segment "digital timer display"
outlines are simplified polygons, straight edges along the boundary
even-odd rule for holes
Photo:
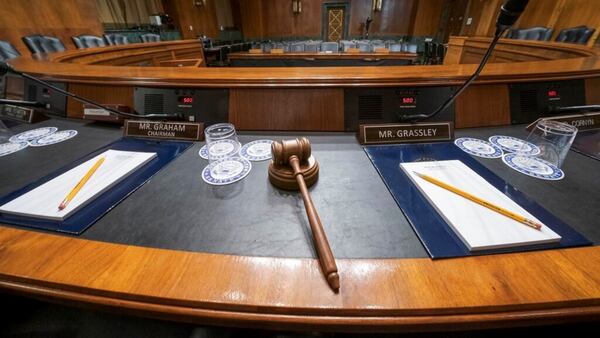
[[[552,98],[560,96],[559,95],[557,90],[548,90],[547,93],[548,97]]]
[[[179,96],[178,99],[178,103],[183,104],[193,104],[193,102],[194,98],[191,96]]]
[[[415,102],[415,98],[413,97],[403,97],[402,99],[402,103],[405,104],[414,104]]]

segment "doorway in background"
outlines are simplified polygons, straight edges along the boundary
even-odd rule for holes
[[[348,37],[349,9],[349,4],[346,2],[338,2],[336,3],[324,3],[322,7],[322,39],[325,41],[337,41],[345,39]]]

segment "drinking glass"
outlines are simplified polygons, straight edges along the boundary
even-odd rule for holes
[[[205,130],[205,137],[207,149],[209,164],[219,160],[231,157],[238,157],[241,146],[238,140],[235,128],[231,123],[220,123],[209,126]]]
[[[526,141],[538,147],[540,152],[532,156],[546,161],[554,165],[560,169],[565,159],[577,133],[577,128],[569,124],[552,120],[545,119],[541,119],[535,126],[530,133]]]

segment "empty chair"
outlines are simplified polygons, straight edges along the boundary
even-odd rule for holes
[[[161,40],[161,39],[160,35],[156,34],[148,33],[140,36],[141,40],[145,43],[152,42],[160,42]]]
[[[339,50],[339,44],[336,42],[322,42],[320,46],[322,47],[320,48],[322,52],[338,52]]]
[[[291,52],[304,52],[305,50],[305,44],[302,42],[298,43],[295,43],[291,44],[290,49]]]
[[[418,48],[417,44],[408,43],[407,45],[406,43],[406,51],[410,53],[417,53],[417,48]]]
[[[423,47],[423,56],[422,63],[425,64],[431,64],[432,62],[432,57],[433,43],[428,41],[425,41]]]
[[[444,56],[445,58],[446,47],[444,44],[440,43],[438,45],[437,43],[436,55],[436,59],[438,64],[443,64]]]
[[[80,35],[78,36],[73,36],[72,39],[74,43],[78,49],[84,49],[89,48],[102,47],[106,46],[106,44],[104,40],[100,37],[92,35]]]
[[[356,48],[356,46],[354,42],[352,41],[344,40],[340,40],[340,44],[342,51],[346,52],[349,48]]]
[[[120,34],[113,33],[111,34],[104,34],[104,37],[108,45],[112,46],[115,45],[125,45],[129,44],[129,42],[127,36]]]
[[[33,35],[22,37],[22,39],[25,44],[32,53],[43,53],[60,52],[66,50],[64,45],[61,40],[55,37],[49,36],[44,36],[37,34]]]
[[[508,32],[506,37],[511,39],[528,40],[549,41],[554,29],[543,27],[530,27],[532,28],[520,29],[510,29]]]
[[[360,52],[364,52],[369,53],[367,52],[372,52],[372,47],[370,43],[362,41],[357,43],[357,46]]]
[[[315,53],[319,51],[319,46],[321,45],[317,42],[307,42],[304,44],[305,52],[311,52]]]
[[[16,48],[9,42],[0,40],[0,61],[4,61],[20,56],[20,54]]]
[[[595,30],[594,28],[589,28],[584,25],[576,27],[563,29],[559,33],[555,40],[555,41],[560,42],[577,43],[582,44],[586,44],[590,37],[594,34]]]
[[[404,46],[400,43],[390,43],[388,47],[391,53],[392,52],[400,52],[404,51],[402,47]]]
[[[268,43],[262,43],[261,46],[262,51],[266,53],[269,53],[273,47],[271,43],[267,42]]]

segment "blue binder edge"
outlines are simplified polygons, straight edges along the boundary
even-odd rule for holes
[[[81,158],[29,184],[0,198],[0,206],[13,199],[33,189],[109,149],[128,151],[156,152],[157,156],[116,185],[99,196],[94,200],[64,220],[59,221],[12,215],[0,212],[0,223],[3,223],[79,235],[122,201],[152,178],[157,173],[191,146],[193,142],[173,141],[164,141],[130,138],[122,138],[118,140],[100,148]]]
[[[470,256],[511,252],[520,252],[544,249],[573,247],[591,245],[589,240],[512,186],[450,142],[437,143],[402,145],[368,146],[364,150],[417,235],[432,259]],[[471,252],[462,242],[399,166],[402,162],[427,161],[432,160],[460,160],[498,189],[525,209],[562,237],[559,243],[508,248]]]

